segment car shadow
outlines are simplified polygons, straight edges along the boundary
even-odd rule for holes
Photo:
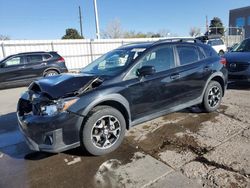
[[[18,159],[22,159],[37,160],[49,157],[51,155],[50,153],[38,152],[34,152],[30,150],[25,142],[25,140],[18,127],[17,119],[15,111],[11,113],[5,114],[0,116],[0,152],[12,158]]]
[[[234,90],[250,90],[250,82],[242,81],[241,82],[239,81],[235,82],[229,82],[228,85],[227,89]]]

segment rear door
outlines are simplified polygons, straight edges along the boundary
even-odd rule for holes
[[[44,59],[43,54],[34,54],[30,55],[26,55],[25,60],[25,71],[28,79],[33,80],[36,78],[44,76],[43,75],[43,73],[47,66],[47,61]]]
[[[183,104],[184,103],[190,102],[195,100],[202,95],[203,89],[206,83],[208,77],[211,73],[211,68],[207,65],[205,56],[203,52],[200,48],[200,47],[190,44],[180,44],[176,46],[176,50],[178,59],[178,69],[175,81],[175,83],[181,86],[181,88],[176,94],[176,100]]]

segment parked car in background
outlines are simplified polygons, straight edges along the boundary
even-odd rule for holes
[[[227,48],[224,42],[220,36],[216,35],[211,35],[207,36],[201,36],[196,38],[202,41],[202,42],[211,46],[219,55],[223,55],[227,50]]]
[[[24,86],[29,84],[33,81],[39,78],[44,77],[60,74],[61,73],[68,72],[65,62],[64,58],[60,56],[57,52],[28,52],[26,53],[22,53],[11,55],[0,61],[0,89],[8,88],[11,87]]]
[[[226,58],[227,63],[227,67],[229,74],[229,80],[240,81],[250,81],[250,38],[244,40],[236,46],[229,52],[224,55],[225,60]]]
[[[148,120],[198,104],[207,112],[212,112],[219,108],[227,83],[227,71],[224,60],[209,46],[198,42],[186,42],[182,39],[173,41],[167,40],[161,41],[126,45],[107,53],[82,69],[81,74],[64,74],[43,79],[33,82],[28,89],[21,97],[18,102],[17,113],[20,129],[24,135],[30,148],[37,151],[59,152],[80,146],[93,155],[102,155],[115,150],[122,142],[126,129]]]

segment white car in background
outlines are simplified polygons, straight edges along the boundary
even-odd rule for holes
[[[219,55],[223,55],[227,50],[227,48],[224,42],[221,38],[214,38],[216,39],[211,39],[207,40],[207,41],[206,43],[212,47],[213,47],[213,48]]]
[[[208,36],[202,36],[195,38],[201,40],[202,42],[211,46],[219,55],[223,55],[227,50],[227,47],[222,39],[222,38],[217,35],[212,35]]]

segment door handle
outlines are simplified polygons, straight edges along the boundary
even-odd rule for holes
[[[174,74],[169,77],[173,80],[178,79],[180,78],[180,74]]]
[[[44,62],[45,63],[41,63],[41,66],[44,66],[48,64]]]
[[[205,66],[203,70],[206,72],[210,70],[210,67],[209,66]]]

